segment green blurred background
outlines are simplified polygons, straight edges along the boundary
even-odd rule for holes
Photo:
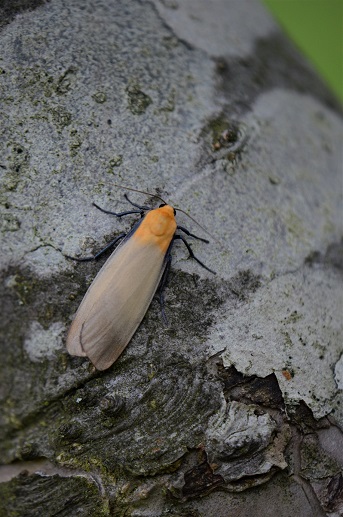
[[[338,98],[343,102],[343,0],[262,0],[266,5],[285,31],[302,51]]]

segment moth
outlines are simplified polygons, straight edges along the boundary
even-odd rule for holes
[[[120,218],[130,214],[138,214],[142,217],[133,227],[128,234],[122,233],[102,250],[93,257],[81,258],[67,257],[80,261],[95,260],[106,251],[120,242],[101,269],[86,293],[76,313],[67,337],[67,350],[71,355],[88,357],[98,370],[105,370],[113,364],[127,346],[142,320],[155,294],[159,290],[162,313],[165,320],[163,293],[171,263],[171,250],[175,241],[180,240],[184,243],[191,257],[211,273],[216,274],[197,258],[182,233],[206,243],[210,241],[196,236],[183,227],[177,224],[175,208],[163,201],[163,199],[148,193],[138,191],[159,198],[163,203],[158,208],[152,209],[132,203],[125,194],[125,198],[133,205],[135,209],[119,213],[107,211],[94,204],[101,211]]]

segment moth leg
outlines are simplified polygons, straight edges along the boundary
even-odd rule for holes
[[[120,240],[126,236],[126,233],[122,233],[113,240],[97,253],[94,256],[81,258],[64,255],[66,258],[80,262],[84,262],[96,260],[104,253],[110,249],[113,246]]]
[[[126,193],[125,192],[124,196],[127,201],[133,206],[137,208],[141,211],[146,211],[150,210],[150,207],[142,206],[139,205],[131,201]]]
[[[99,210],[104,213],[111,215],[113,215],[119,218],[120,218],[127,215],[136,214],[140,214],[142,218],[145,212],[149,210],[150,210],[150,208],[145,206],[141,206],[133,202],[128,198],[127,194],[124,194],[125,199],[132,205],[138,209],[139,210],[133,210],[121,212],[118,213],[101,208],[100,206],[93,202],[93,206],[94,206]]]
[[[209,243],[210,242],[206,239],[199,237],[195,235],[190,232],[185,227],[181,226],[178,225],[177,228],[178,229],[182,231],[187,235],[201,241],[205,243]]]
[[[162,318],[166,326],[168,326],[168,320],[165,311],[165,307],[164,290],[166,286],[171,266],[172,258],[169,250],[165,260],[166,260],[166,265],[159,286],[158,291],[159,297],[159,301],[161,309]]]
[[[183,236],[179,235],[175,235],[174,238],[174,240],[178,239],[182,241],[185,245],[189,253],[190,258],[194,259],[197,262],[204,268],[210,272],[214,274],[216,274],[217,273],[208,267],[195,256],[189,244]]]
[[[116,216],[116,217],[120,218],[123,216],[129,215],[132,214],[141,214],[142,216],[142,210],[138,210],[126,211],[118,213],[111,211],[106,210],[102,208],[95,203],[92,205],[102,212],[107,214]]]

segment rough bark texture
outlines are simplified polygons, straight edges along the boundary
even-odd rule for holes
[[[343,466],[342,241],[342,115],[340,107],[257,1],[91,0],[15,1],[2,8],[0,77],[1,191],[1,419],[0,516],[80,515],[85,516],[272,516],[287,517],[340,516],[343,511]],[[98,373],[86,359],[70,357],[65,350],[65,336],[72,317],[100,263],[74,264],[63,255],[90,255],[133,222],[133,218],[118,221],[92,208],[92,201],[112,211],[125,208],[124,192],[113,185],[119,183],[158,193],[191,214],[214,235],[210,246],[195,240],[192,246],[197,256],[218,273],[215,277],[190,260],[182,247],[175,246],[172,271],[166,291],[167,329],[162,322],[158,302],[153,302],[144,320],[125,352],[109,370]],[[178,222],[200,235],[202,231],[179,212]],[[136,203],[153,203],[146,195],[131,194]]]

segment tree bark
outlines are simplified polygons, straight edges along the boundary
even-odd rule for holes
[[[264,515],[287,517],[339,516],[343,511],[343,466],[342,233],[342,109],[325,86],[257,1],[133,0],[8,2],[1,16],[1,201],[2,205],[1,286],[1,420],[0,515],[27,516],[60,515],[105,516],[214,515],[218,517]],[[64,256],[91,256],[135,222],[134,216],[118,220],[94,209],[93,202],[108,210],[123,211],[127,207],[120,184],[157,194],[199,221],[202,230],[182,212],[177,212],[178,223],[210,241],[210,245],[189,238],[195,255],[218,275],[211,274],[194,261],[180,244],[173,248],[173,265],[165,292],[168,327],[163,324],[158,300],[154,300],[133,339],[116,363],[104,372],[96,371],[88,359],[68,356],[64,341],[73,315],[102,263],[73,263]],[[154,207],[155,200],[145,194],[131,193],[132,201]]]

